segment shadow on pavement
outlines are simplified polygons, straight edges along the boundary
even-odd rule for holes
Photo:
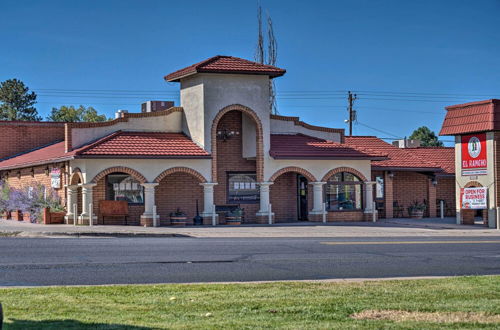
[[[78,329],[116,329],[123,330],[127,329],[134,330],[148,330],[154,328],[133,326],[129,325],[117,324],[91,323],[85,323],[75,320],[67,319],[69,320],[43,320],[41,321],[29,320],[9,319],[10,323],[4,323],[3,330],[17,329]]]

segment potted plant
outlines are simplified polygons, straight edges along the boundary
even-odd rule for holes
[[[44,224],[64,224],[64,218],[66,214],[64,207],[61,203],[59,197],[55,191],[51,189],[50,191],[46,193],[44,198],[40,200],[40,205],[42,209],[42,215],[38,221]]]
[[[242,209],[239,207],[237,207],[237,208],[227,213],[226,217],[225,215],[226,224],[229,225],[240,225],[243,213],[243,209]]]
[[[177,209],[175,212],[170,213],[170,220],[172,225],[177,226],[185,226],[187,221],[187,215],[178,208]]]
[[[421,203],[417,201],[413,201],[415,202],[409,206],[408,209],[408,213],[411,218],[418,219],[422,219],[425,211],[427,207],[425,203]]]

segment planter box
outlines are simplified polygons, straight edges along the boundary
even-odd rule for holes
[[[66,214],[65,212],[50,212],[50,209],[46,208],[43,211],[43,224],[64,224],[65,220],[64,218]]]
[[[22,221],[23,219],[21,211],[11,211],[10,216],[11,214],[11,219],[17,221]]]
[[[187,217],[185,216],[171,216],[170,219],[171,225],[174,226],[185,226],[187,221]]]
[[[417,219],[422,219],[424,214],[424,211],[412,211],[410,214],[410,218]]]
[[[241,225],[241,217],[225,217],[226,223],[228,225]]]

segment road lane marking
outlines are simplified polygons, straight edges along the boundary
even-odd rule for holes
[[[500,240],[497,241],[493,240],[485,241],[487,240],[483,241],[360,241],[338,242],[320,242],[320,244],[329,245],[401,245],[422,244],[500,244]]]

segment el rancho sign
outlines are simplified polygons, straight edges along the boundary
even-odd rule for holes
[[[461,160],[462,176],[479,175],[487,175],[487,160],[486,137],[486,133],[481,133],[479,134],[465,135],[461,137]]]

